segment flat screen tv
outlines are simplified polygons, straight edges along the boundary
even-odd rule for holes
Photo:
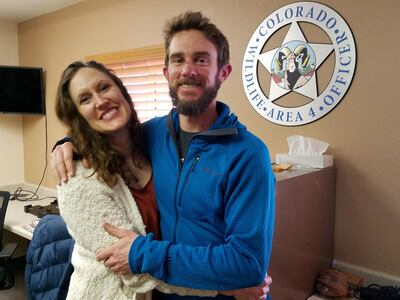
[[[44,90],[43,69],[38,67],[5,66],[0,66],[0,113],[25,114],[45,114],[45,97]]]

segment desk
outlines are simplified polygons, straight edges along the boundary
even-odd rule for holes
[[[29,213],[24,213],[24,206],[29,204],[34,205],[40,205],[44,206],[49,204],[55,199],[46,199],[35,201],[26,201],[10,200],[8,206],[7,210],[4,224],[4,228],[31,241],[32,237],[32,233],[27,230],[23,226],[37,219],[37,217]],[[27,183],[19,183],[21,184],[0,185],[0,190],[9,191],[12,195],[19,186],[24,190],[26,190],[34,192],[38,186]],[[37,193],[40,198],[49,197],[53,197],[57,196],[57,190],[51,189],[44,187],[40,187]]]

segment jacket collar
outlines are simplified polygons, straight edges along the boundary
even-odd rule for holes
[[[218,118],[210,128],[205,131],[196,134],[193,136],[221,136],[238,135],[238,128],[245,127],[239,123],[237,117],[233,114],[230,113],[229,107],[225,104],[221,102],[217,102]],[[179,115],[174,107],[169,113],[167,117],[167,123],[169,132],[176,144],[177,142],[177,134],[179,131]]]

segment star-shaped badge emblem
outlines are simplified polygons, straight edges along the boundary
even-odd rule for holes
[[[314,99],[318,97],[316,74],[318,68],[334,49],[333,44],[328,44],[308,43],[297,22],[292,22],[288,31],[282,43],[281,47],[270,50],[259,55],[258,59],[271,75],[270,93],[268,99],[272,102],[289,93],[294,92],[305,96],[309,98]]]

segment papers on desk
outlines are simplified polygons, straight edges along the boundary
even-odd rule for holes
[[[36,219],[34,220],[30,223],[23,225],[23,228],[27,230],[32,233],[33,233],[36,226],[40,220],[41,219]]]

